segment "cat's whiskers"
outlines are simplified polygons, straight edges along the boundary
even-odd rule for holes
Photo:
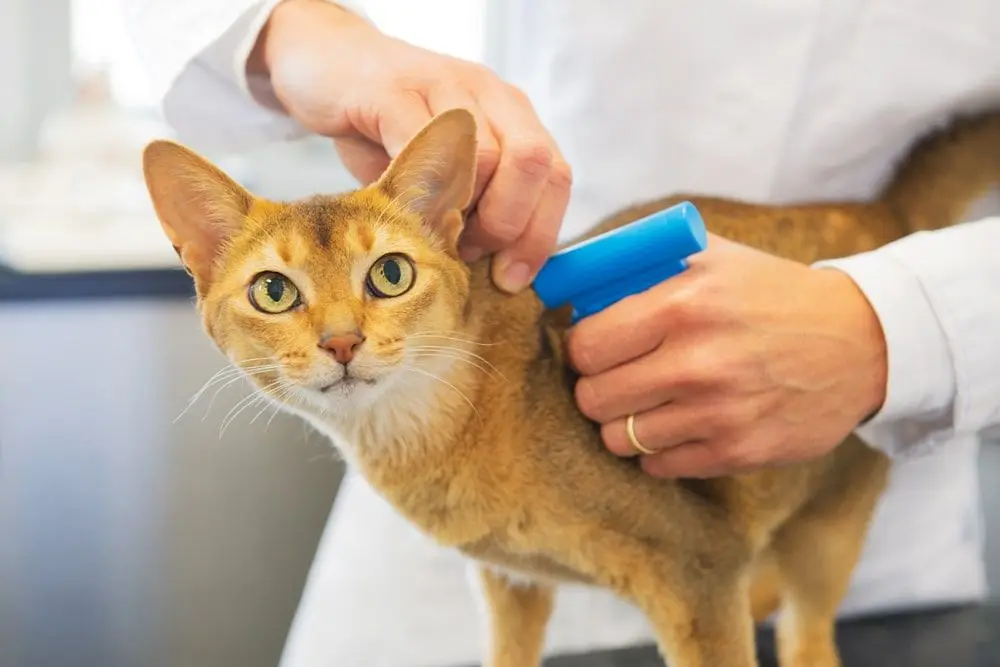
[[[230,377],[235,373],[235,369],[228,365],[222,368],[214,374],[194,393],[180,413],[174,418],[173,423],[178,422],[213,384],[220,382]]]
[[[284,407],[281,402],[274,402],[273,411],[265,424],[264,430],[267,431],[273,420],[282,412]],[[294,393],[293,388],[288,390],[288,395],[282,397],[282,402],[286,401],[292,398]]]
[[[502,342],[486,343],[477,341],[471,337],[466,337],[454,331],[425,331],[408,334],[407,339],[418,338],[433,338],[454,341],[482,347],[490,347],[500,345]]]
[[[456,367],[461,358],[437,353],[433,359],[443,363],[415,365],[412,358],[393,366],[400,375],[406,372],[427,378],[428,389],[410,385],[403,391],[397,384],[383,394],[364,401],[352,400],[349,409],[319,402],[310,402],[310,407],[302,413],[350,459],[359,448],[370,451],[401,447],[405,449],[415,437],[419,443],[421,433],[442,414],[454,416],[452,393],[468,406],[477,419],[482,421],[482,415],[465,390],[476,383],[468,371]]]
[[[253,391],[236,403],[224,417],[219,430],[219,440],[223,438],[225,432],[236,417],[244,410],[254,405],[259,401],[264,399],[257,391]]]
[[[236,381],[245,374],[253,374],[281,368],[279,364],[269,364],[258,366],[252,366],[246,369],[231,364],[227,364],[210,377],[194,394],[188,401],[181,413],[174,418],[173,424],[180,420],[210,388],[217,384],[224,383],[214,394],[202,420],[204,421],[210,411],[215,399],[221,391]],[[239,363],[246,363],[265,360],[269,358],[262,357],[245,360]]]
[[[266,396],[271,401],[265,401],[264,405],[250,421],[250,425],[254,423],[269,407],[274,407],[276,413],[280,410],[282,406],[291,396],[295,389],[293,385],[281,379],[274,394]],[[274,416],[273,414],[265,426],[265,430]]]
[[[273,372],[282,369],[282,364],[272,364],[264,366],[255,367],[248,369],[236,369],[236,375],[216,389],[203,416],[202,421],[206,420],[210,413],[215,401],[221,392],[233,384],[243,379],[249,380],[255,376]],[[255,388],[257,385],[250,384]]]
[[[410,371],[418,373],[430,378],[450,388],[460,397],[466,402],[476,415],[479,420],[482,421],[482,417],[472,400],[454,384],[427,370],[409,364],[405,364],[400,368],[405,371]]]
[[[498,377],[508,383],[507,378],[490,362],[480,355],[470,351],[451,346],[423,346],[417,345],[407,348],[419,358],[431,358],[435,356],[440,356],[455,359],[481,370],[490,377]]]
[[[269,383],[260,389],[256,389],[250,394],[242,399],[233,406],[224,418],[219,433],[220,440],[228,428],[242,412],[261,401],[266,401],[268,397],[266,393],[269,389],[279,386],[286,381],[280,378]]]
[[[184,410],[174,421],[176,422],[213,384],[240,372],[240,370],[231,364],[227,364],[220,369],[207,380],[202,386],[189,400]],[[257,360],[247,360],[248,362]]]

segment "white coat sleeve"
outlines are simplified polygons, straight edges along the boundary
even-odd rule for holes
[[[282,0],[124,0],[128,29],[165,118],[181,140],[203,149],[242,151],[273,141],[292,139],[306,135],[307,131],[280,110],[267,81],[248,80],[246,62],[260,32],[274,8]],[[336,0],[338,5],[363,16],[360,0]]]
[[[878,413],[858,430],[858,435],[875,447],[895,457],[920,455],[958,435],[988,433],[1000,427],[1000,226],[1000,216],[930,232],[920,232],[873,251],[819,264],[844,271],[854,280],[867,297],[881,323],[887,343],[888,381],[886,400]]]

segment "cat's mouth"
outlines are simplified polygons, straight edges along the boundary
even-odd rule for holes
[[[335,390],[350,390],[362,385],[372,386],[376,384],[376,380],[362,378],[350,375],[346,375],[334,382],[320,387],[320,392],[324,393],[328,393]]]

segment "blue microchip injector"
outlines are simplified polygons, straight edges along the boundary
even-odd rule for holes
[[[569,304],[573,306],[572,322],[594,314],[628,296],[639,293],[684,271],[687,267],[687,257],[707,248],[707,233],[701,215],[693,204],[685,201],[613,230],[566,248],[552,255],[539,272],[532,286],[546,308],[553,309]]]

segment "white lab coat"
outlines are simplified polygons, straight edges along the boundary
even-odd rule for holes
[[[575,186],[564,232],[575,235],[603,215],[635,200],[683,190],[769,202],[871,197],[914,138],[955,112],[1000,104],[1000,9],[994,0],[804,0],[760,3],[737,0],[511,0],[495,3],[508,28],[497,68],[528,93],[575,170]],[[982,599],[986,592],[976,465],[980,436],[1000,423],[1000,217],[985,217],[950,230],[916,235],[883,249],[839,262],[867,294],[883,323],[889,349],[889,385],[886,406],[861,433],[871,444],[897,456],[890,490],[884,498],[843,610],[846,615]],[[438,549],[406,525],[357,477],[349,477],[328,523],[284,654],[284,667],[414,667],[476,662],[482,646],[480,623],[459,557]],[[303,133],[295,123],[252,102],[241,72],[254,37],[273,0],[135,0],[133,28],[170,121],[188,143],[238,149]],[[602,592],[574,588],[563,593],[549,635],[550,651],[573,651],[648,641],[648,629],[637,612]],[[983,216],[1000,211],[984,201]]]

